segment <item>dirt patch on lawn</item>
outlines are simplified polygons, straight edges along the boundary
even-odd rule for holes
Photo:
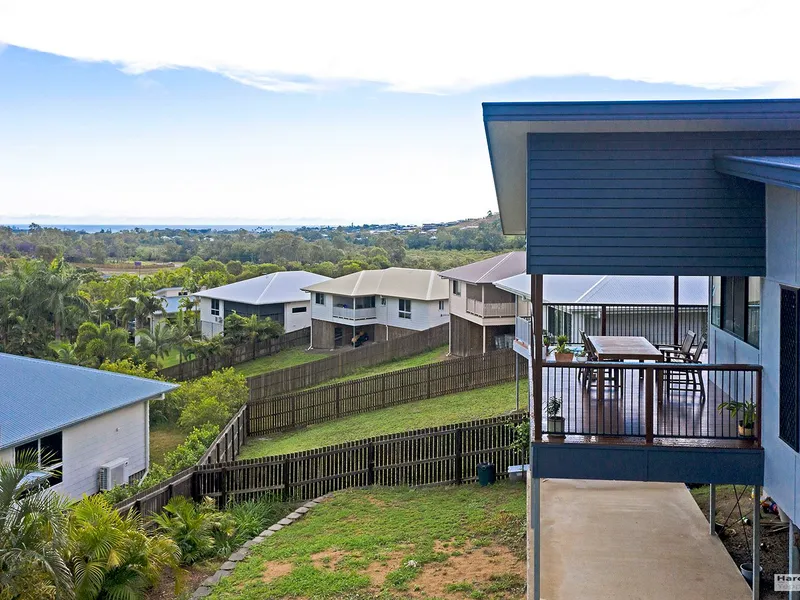
[[[454,598],[464,597],[463,592],[453,590],[453,586],[462,585],[465,593],[470,585],[476,590],[486,590],[490,588],[501,594],[499,598],[523,598],[524,589],[518,589],[523,585],[525,574],[525,563],[506,547],[497,545],[491,545],[482,548],[470,549],[456,555],[451,555],[445,562],[428,564],[422,568],[422,572],[413,581],[414,588],[419,587],[421,591],[414,596]],[[502,575],[510,582],[517,582],[516,586],[511,584],[503,585],[497,578]],[[444,552],[449,548],[442,546]]]
[[[261,578],[263,582],[267,583],[271,582],[280,577],[287,575],[292,571],[293,567],[291,563],[279,561],[268,561],[264,563],[264,570]]]
[[[325,551],[316,553],[311,555],[310,558],[315,568],[320,569],[335,569],[342,560],[351,555],[347,552],[339,550],[327,550]]]

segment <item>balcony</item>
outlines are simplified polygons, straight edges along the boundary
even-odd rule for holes
[[[335,318],[353,321],[363,321],[377,318],[377,312],[375,307],[363,308],[354,308],[339,306],[333,306],[333,317]]]
[[[515,316],[515,302],[484,302],[480,300],[471,298],[466,298],[466,312],[484,318],[509,318]]]

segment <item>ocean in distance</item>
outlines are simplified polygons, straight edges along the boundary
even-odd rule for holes
[[[234,225],[216,224],[212,225],[194,224],[183,225],[179,224],[167,224],[163,225],[153,224],[138,225],[134,224],[124,224],[120,225],[108,224],[54,224],[38,223],[43,227],[53,228],[90,233],[94,233],[102,231],[115,232],[138,229],[148,231],[169,229],[178,230],[217,231],[235,231],[241,229],[249,231],[292,231],[298,229],[302,225]],[[8,226],[17,231],[25,231],[29,230],[29,225],[12,224]]]

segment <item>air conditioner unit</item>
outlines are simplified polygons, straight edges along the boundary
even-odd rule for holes
[[[219,316],[218,316],[214,318],[217,323],[221,323],[223,322],[223,318]]]
[[[118,485],[127,484],[127,476],[128,458],[119,458],[100,466],[99,477],[99,487],[100,491],[106,491],[111,489]]]

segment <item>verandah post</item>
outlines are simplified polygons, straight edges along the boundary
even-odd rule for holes
[[[533,355],[533,367],[532,371],[533,379],[530,383],[533,399],[533,421],[534,431],[533,439],[540,442],[542,438],[542,388],[543,366],[544,359],[543,350],[543,275],[531,275],[531,292],[532,312],[531,316],[532,332],[530,347]]]
[[[679,276],[674,276],[674,286],[673,324],[673,343],[676,347],[680,343],[679,338]]]

